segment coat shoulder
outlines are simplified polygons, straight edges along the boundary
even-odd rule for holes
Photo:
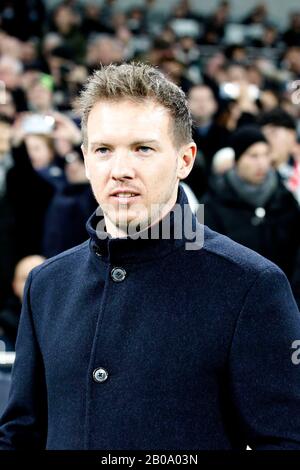
[[[67,265],[72,266],[76,266],[80,265],[80,261],[86,258],[88,253],[89,247],[89,240],[87,240],[81,244],[60,253],[59,254],[48,259],[40,265],[32,270],[32,276],[33,278],[44,270],[47,274],[60,268]]]
[[[207,254],[219,260],[220,264],[234,265],[238,269],[240,269],[244,272],[255,273],[259,274],[261,271],[269,269],[281,271],[276,265],[254,251],[232,240],[226,236],[218,233],[205,226],[204,231],[204,244],[203,248]]]

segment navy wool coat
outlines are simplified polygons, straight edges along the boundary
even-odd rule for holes
[[[95,228],[100,219],[94,214],[88,222],[90,240],[49,260],[32,271],[28,280],[16,347],[16,356],[9,402],[0,422],[0,449],[47,449],[156,450],[244,449],[248,445],[253,449],[300,449],[300,366],[293,358],[293,342],[300,339],[300,316],[285,275],[273,264],[254,252],[206,228],[204,247],[198,250],[186,250],[185,238],[156,239],[98,238]],[[183,207],[188,201],[181,187],[176,201]],[[201,227],[193,216],[193,227]]]

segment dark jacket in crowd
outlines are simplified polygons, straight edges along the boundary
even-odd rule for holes
[[[300,316],[285,275],[273,264],[257,254],[206,228],[203,249],[191,236],[180,238],[103,238],[102,218],[92,216],[87,225],[91,240],[49,260],[32,271],[28,280],[18,336],[9,403],[0,421],[0,449],[165,449],[170,450],[191,449],[244,449],[248,443],[252,449],[300,449],[300,385],[299,366],[293,364],[291,347],[296,338],[300,339]],[[192,215],[194,236],[203,235],[203,228]],[[188,200],[180,187],[178,201],[182,207]],[[171,233],[184,225],[173,217]],[[184,221],[192,214],[188,208]]]
[[[25,41],[33,37],[41,37],[44,31],[44,28],[46,12],[45,6],[43,0],[2,0],[0,6],[1,28],[10,35]]]
[[[205,168],[208,175],[211,173],[211,167],[213,158],[217,151],[223,148],[228,146],[230,136],[230,132],[226,128],[219,125],[214,122],[205,129],[194,127],[193,130],[193,139],[196,144],[198,149],[203,155],[205,164]]]
[[[278,184],[272,195],[263,207],[256,207],[242,199],[230,183],[229,173],[215,178],[208,193],[200,201],[205,204],[204,211],[204,223],[212,229],[257,252],[277,264],[286,274],[290,280],[295,267],[296,255],[300,242],[300,214],[298,205],[294,197],[285,187],[277,174]]]
[[[48,258],[52,257],[59,253],[75,246],[85,241],[88,237],[85,226],[87,220],[97,207],[97,203],[92,192],[90,184],[83,183],[81,184],[68,184],[59,192],[54,196],[46,213],[43,244],[43,255]]]
[[[45,214],[54,192],[53,187],[46,181],[33,169],[24,145],[12,149],[12,155],[13,165],[7,172],[5,185],[6,187],[5,192],[0,199],[0,307],[10,294],[10,289],[14,268],[17,261],[28,255],[41,253]]]
[[[28,255],[40,253],[44,226],[44,219],[46,210],[53,196],[54,192],[53,186],[43,178],[33,169],[24,145],[13,149],[14,166],[9,171],[7,178],[7,196],[15,214],[16,224],[17,244],[16,248],[18,259]]]
[[[208,189],[208,183],[210,176],[213,157],[218,150],[228,145],[229,137],[230,133],[224,128],[213,122],[210,126],[205,129],[200,130],[200,128],[193,127],[193,139],[197,146],[197,154],[194,166],[185,181],[191,188],[198,199],[199,200],[205,194]]]

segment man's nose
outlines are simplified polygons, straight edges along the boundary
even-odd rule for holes
[[[123,150],[121,151],[117,151],[114,156],[112,160],[111,177],[114,179],[130,178],[134,178],[135,173],[133,163],[131,152],[127,150]]]

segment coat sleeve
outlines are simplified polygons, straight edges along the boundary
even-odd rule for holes
[[[254,450],[271,450],[300,449],[300,315],[285,275],[274,265],[262,271],[248,292],[244,305],[237,322],[231,346],[229,366],[230,370],[230,381],[231,393],[242,433],[244,442]]]
[[[26,283],[25,292],[18,333],[16,345],[16,359],[13,367],[11,387],[9,397],[8,404],[0,420],[0,450],[39,449],[45,449],[47,422],[47,398],[43,362],[35,334],[30,306],[30,299],[31,273]]]

